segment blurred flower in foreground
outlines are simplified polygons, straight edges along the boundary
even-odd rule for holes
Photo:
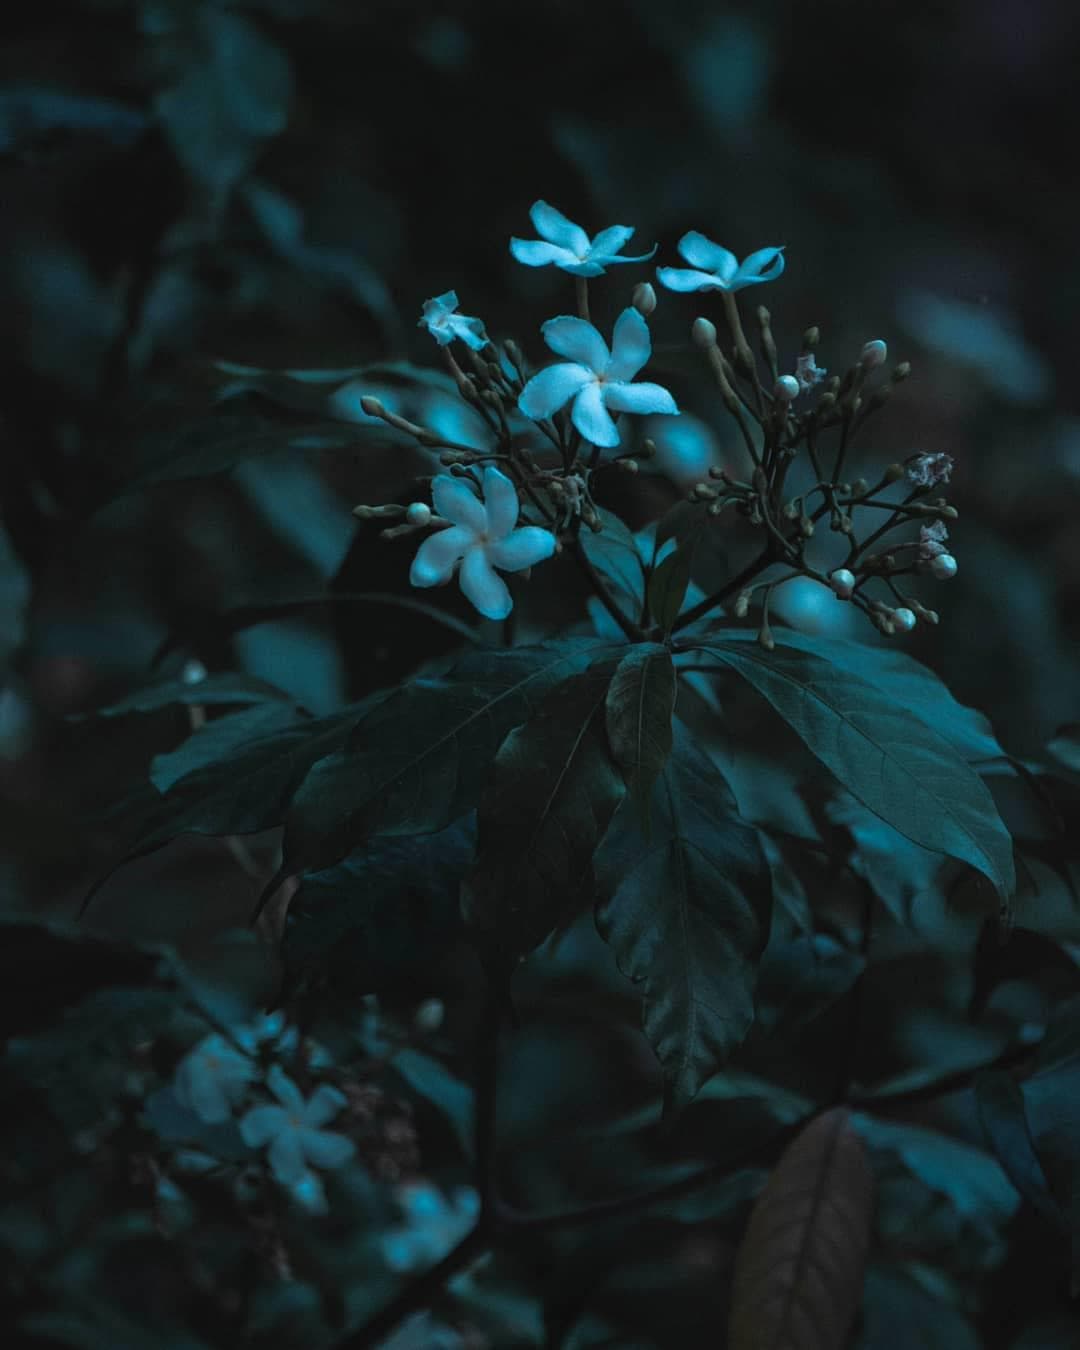
[[[571,222],[555,208],[541,200],[534,203],[530,210],[530,218],[542,240],[525,240],[515,237],[510,238],[510,251],[517,261],[532,267],[552,264],[575,275],[588,277],[601,276],[610,264],[648,261],[655,253],[657,245],[648,254],[632,257],[617,256],[634,233],[634,227],[615,225],[601,231],[591,240],[582,227]]]
[[[219,1124],[229,1119],[232,1109],[243,1097],[256,1075],[256,1067],[249,1055],[217,1033],[213,1033],[198,1043],[181,1061],[176,1070],[174,1090],[178,1100],[207,1124]]]
[[[431,485],[435,510],[452,525],[429,536],[420,546],[409,573],[412,586],[425,588],[447,583],[460,562],[460,587],[467,598],[486,619],[504,619],[511,612],[513,601],[505,582],[496,574],[495,567],[511,573],[522,570],[552,556],[557,542],[550,531],[534,526],[516,527],[520,506],[516,488],[510,479],[492,466],[484,471],[482,501],[462,480],[446,475],[435,476]]]
[[[716,289],[733,292],[753,284],[770,281],[778,277],[784,270],[783,246],[760,249],[750,254],[740,264],[734,254],[695,231],[689,231],[678,243],[678,251],[694,270],[665,267],[656,268],[657,277],[664,286],[677,292],[698,292]]]
[[[451,1203],[435,1186],[425,1182],[413,1182],[399,1187],[395,1197],[402,1211],[404,1223],[388,1230],[382,1239],[383,1254],[391,1269],[403,1272],[428,1268],[441,1259],[472,1227],[479,1213],[479,1196],[472,1187],[461,1187],[455,1191]]]
[[[649,420],[644,429],[646,436],[655,443],[656,453],[651,466],[666,475],[680,488],[687,490],[707,476],[710,467],[719,463],[719,449],[713,429],[702,419],[692,414],[683,413],[676,419],[660,417]]]
[[[426,328],[439,345],[445,346],[458,337],[474,350],[481,350],[488,342],[482,320],[454,313],[458,304],[457,292],[451,290],[442,295],[423,302],[423,314],[417,325]]]
[[[799,576],[777,587],[771,601],[772,612],[797,630],[808,633],[840,637],[854,631],[857,615],[850,605],[837,604],[834,591],[811,577]]]
[[[678,414],[673,395],[656,383],[630,383],[651,356],[651,340],[645,318],[632,306],[624,309],[615,323],[611,352],[596,327],[584,319],[563,315],[543,323],[541,331],[549,348],[570,361],[547,367],[528,381],[517,404],[523,413],[534,420],[547,418],[572,400],[571,419],[583,438],[596,446],[613,447],[621,441],[610,412]]]

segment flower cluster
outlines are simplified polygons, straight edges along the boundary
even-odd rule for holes
[[[475,1223],[480,1207],[478,1193],[472,1187],[459,1187],[449,1201],[437,1187],[425,1182],[410,1182],[397,1187],[396,1198],[403,1222],[384,1233],[382,1240],[383,1255],[390,1269],[400,1272],[422,1270],[434,1265],[454,1246]]]

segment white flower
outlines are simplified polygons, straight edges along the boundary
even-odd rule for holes
[[[801,387],[796,377],[791,375],[782,375],[777,380],[774,387],[774,396],[781,402],[788,403],[794,400],[801,391]]]
[[[916,616],[914,612],[906,607],[894,609],[892,613],[892,619],[895,626],[902,632],[909,632],[916,626]]]
[[[956,558],[947,553],[941,553],[932,559],[929,565],[932,575],[937,579],[942,581],[951,579],[957,574],[958,566]]]
[[[905,464],[905,475],[912,484],[922,487],[932,487],[941,482],[948,482],[954,465],[954,459],[946,453],[924,454],[911,457]]]
[[[428,537],[420,546],[410,570],[411,585],[424,588],[447,583],[460,562],[460,586],[466,597],[486,619],[504,619],[512,611],[511,593],[493,568],[509,572],[520,571],[552,556],[557,541],[550,531],[533,526],[516,527],[520,504],[514,483],[497,469],[489,466],[483,474],[483,501],[459,478],[439,474],[432,481],[432,496],[436,511],[452,525]]]
[[[814,352],[801,354],[797,359],[795,376],[799,383],[800,391],[806,392],[821,382],[827,375],[827,370],[817,366]]]
[[[281,1105],[255,1105],[240,1121],[240,1133],[250,1148],[268,1145],[268,1158],[271,1170],[278,1181],[291,1190],[304,1206],[316,1212],[324,1211],[325,1201],[320,1180],[311,1170],[312,1166],[328,1169],[340,1167],[352,1158],[356,1148],[346,1136],[320,1129],[346,1105],[345,1095],[329,1085],[320,1085],[306,1102],[299,1088],[276,1064],[268,1074],[267,1085]]]
[[[527,240],[511,237],[510,250],[515,259],[528,266],[541,266],[553,264],[563,270],[579,276],[590,277],[602,275],[610,264],[647,261],[655,254],[657,246],[644,256],[628,257],[617,256],[634,233],[633,227],[615,225],[601,231],[591,240],[582,227],[571,222],[555,208],[542,200],[534,203],[530,210],[530,218],[542,240]]]
[[[929,561],[948,552],[947,548],[944,542],[948,537],[948,531],[943,521],[939,520],[929,525],[921,525],[920,530],[920,538],[918,544],[918,552],[920,561]]]
[[[423,302],[423,314],[417,326],[426,327],[439,345],[445,346],[458,337],[474,350],[481,350],[488,342],[481,319],[454,314],[458,304],[457,292],[451,290],[442,295]]]
[[[856,583],[856,576],[848,568],[838,568],[831,573],[829,578],[833,591],[839,599],[846,600],[850,598],[854,591]]]
[[[657,277],[663,285],[672,290],[682,292],[696,292],[716,289],[733,292],[750,285],[773,280],[784,270],[783,246],[760,249],[750,254],[740,264],[734,254],[695,231],[689,231],[678,243],[678,251],[694,270],[663,267],[657,268]]]
[[[596,328],[584,319],[563,315],[545,322],[541,330],[547,344],[556,354],[567,357],[570,361],[548,367],[528,381],[517,402],[522,413],[534,420],[547,418],[573,399],[571,419],[583,438],[596,446],[613,447],[621,441],[610,411],[644,414],[653,413],[675,414],[679,411],[671,394],[659,385],[646,382],[630,383],[651,356],[651,342],[646,321],[634,307],[628,307],[621,313],[614,326],[611,352]]]
[[[206,1123],[217,1124],[229,1119],[233,1107],[243,1098],[256,1075],[256,1067],[248,1055],[216,1032],[201,1040],[181,1061],[176,1070],[174,1088],[177,1099]]]

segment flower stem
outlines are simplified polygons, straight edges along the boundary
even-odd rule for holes
[[[586,277],[580,276],[575,276],[575,287],[577,306],[579,317],[587,322],[591,322],[588,295],[588,282]]]

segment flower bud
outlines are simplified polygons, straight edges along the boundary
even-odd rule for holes
[[[898,364],[891,374],[891,378],[894,383],[898,383],[908,378],[911,372],[911,366],[910,362],[905,361]]]
[[[409,524],[420,527],[428,525],[432,518],[431,508],[425,503],[417,501],[410,504],[406,511],[406,519]]]
[[[935,578],[942,581],[952,579],[958,571],[958,565],[954,556],[944,553],[933,558],[930,563],[930,571]]]
[[[655,310],[657,306],[657,297],[654,287],[648,282],[643,281],[637,284],[633,292],[632,305],[643,317],[649,317]]]
[[[423,1001],[418,1007],[414,1015],[414,1025],[417,1031],[430,1033],[439,1030],[444,1020],[445,1012],[443,1001],[437,998],[431,998]]]
[[[208,672],[204,664],[196,659],[189,659],[184,665],[180,674],[181,681],[185,684],[198,684],[207,678]]]
[[[520,348],[514,339],[506,339],[504,343],[504,349],[508,358],[514,367],[520,372],[524,365],[524,359]]]
[[[860,363],[865,370],[871,370],[883,364],[887,357],[887,344],[882,340],[871,340],[864,345],[860,358]]]
[[[376,396],[366,395],[361,398],[361,407],[363,412],[370,417],[384,418],[386,410],[382,402]]]
[[[717,338],[717,330],[715,325],[705,317],[699,317],[694,322],[692,329],[692,339],[698,345],[704,347],[715,346]]]
[[[798,380],[793,375],[783,375],[778,378],[774,386],[773,392],[776,399],[784,403],[789,403],[797,397],[800,391]]]
[[[883,476],[887,483],[892,483],[898,481],[906,476],[906,470],[903,464],[897,463],[892,463],[886,469]]]
[[[853,573],[847,568],[840,568],[833,571],[830,575],[829,581],[834,593],[839,599],[846,600],[850,598],[855,588],[856,579]]]
[[[894,624],[899,631],[904,632],[909,632],[916,626],[916,616],[912,610],[905,607],[901,607],[894,610],[891,617]]]
[[[657,453],[657,448],[655,443],[652,439],[646,438],[642,442],[636,454],[637,460],[648,460],[654,458]]]
[[[637,460],[632,458],[626,458],[615,461],[616,467],[629,474],[636,474],[639,470],[639,466]]]
[[[752,590],[743,590],[737,597],[734,607],[734,614],[736,618],[745,618],[748,612],[750,602],[752,594]]]
[[[806,329],[802,338],[802,350],[805,352],[813,351],[817,346],[820,340],[820,329],[815,325]]]

